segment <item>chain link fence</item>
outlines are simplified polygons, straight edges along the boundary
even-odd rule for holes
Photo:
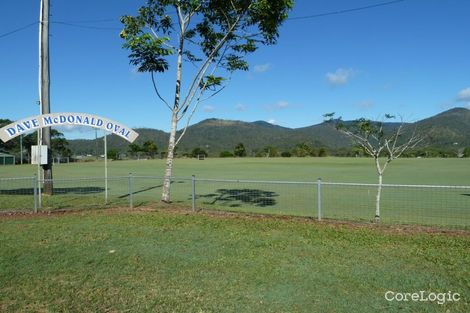
[[[197,209],[204,209],[310,217],[318,219],[328,219],[358,221],[372,221],[375,215],[377,191],[379,186],[375,184],[335,183],[318,181],[312,182],[200,179],[193,176],[192,178],[172,178],[171,198],[173,202]],[[34,177],[0,178],[0,211],[29,211],[67,209],[100,208],[123,206],[135,207],[159,201],[164,180],[160,177],[148,176],[130,176],[105,178],[53,179],[54,195],[50,196],[40,192],[47,181],[39,181]],[[381,223],[406,224],[431,225],[446,227],[470,228],[470,186],[395,185],[383,184],[380,201]]]

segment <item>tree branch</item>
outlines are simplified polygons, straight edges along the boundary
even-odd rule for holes
[[[157,95],[162,102],[171,110],[172,110],[171,106],[168,103],[160,94],[156,85],[154,77],[154,73],[152,70],[151,75],[151,77],[154,89]]]
[[[187,106],[189,106],[196,93],[197,89],[201,82],[208,68],[214,57],[217,53],[227,41],[228,37],[232,32],[240,20],[242,16],[238,15],[236,20],[233,25],[232,25],[224,36],[219,42],[201,66],[194,79],[188,91],[187,95],[183,101],[183,105],[180,108]]]

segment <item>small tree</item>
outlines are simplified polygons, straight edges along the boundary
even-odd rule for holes
[[[219,157],[223,158],[232,157],[235,155],[232,152],[228,151],[222,151],[221,153],[220,151]]]
[[[202,156],[207,157],[207,155],[206,151],[198,147],[199,148],[194,148],[191,153],[191,155],[193,158],[197,158],[201,155],[204,155]]]
[[[313,153],[314,155],[314,149],[307,143],[299,143],[294,147],[293,152],[295,156],[300,157],[312,156]]]
[[[389,164],[395,159],[399,158],[406,150],[414,148],[424,139],[416,133],[416,129],[413,129],[410,136],[405,138],[405,123],[402,121],[399,126],[389,131],[384,131],[384,122],[377,122],[362,118],[349,123],[343,123],[341,119],[334,119],[334,113],[330,113],[324,115],[328,122],[335,122],[337,130],[349,137],[357,145],[363,149],[365,153],[373,158],[378,176],[378,188],[376,196],[375,217],[374,219],[377,224],[380,220],[380,203],[384,172]],[[396,117],[386,113],[385,119],[393,119]]]
[[[466,158],[470,157],[470,147],[466,147],[463,151],[463,157],[467,157]]]
[[[262,151],[263,155],[263,156],[268,157],[277,157],[278,155],[278,148],[274,146],[265,146]]]
[[[54,129],[51,129],[51,149],[53,154],[57,156],[64,157],[71,157],[72,153],[70,149],[68,147],[69,143],[68,142],[64,136],[64,134]]]
[[[238,157],[245,157],[247,155],[246,150],[243,144],[244,143],[240,143],[236,145],[234,149],[234,153],[233,154]]]
[[[170,186],[175,148],[184,135],[192,117],[200,102],[218,93],[227,81],[225,77],[215,75],[221,70],[226,77],[235,70],[248,70],[248,64],[245,59],[246,55],[255,51],[259,45],[275,44],[278,36],[278,28],[287,17],[287,13],[293,7],[293,0],[148,0],[146,5],[140,8],[137,16],[123,16],[120,21],[125,25],[119,36],[125,40],[124,47],[130,50],[130,63],[137,66],[139,72],[150,72],[156,95],[171,111],[171,123],[167,157],[161,201],[170,202]],[[176,72],[174,100],[172,104],[165,100],[157,87],[154,73],[163,73],[168,70],[171,62],[175,64]],[[189,83],[183,86],[183,63],[192,63],[197,69],[188,72],[190,76]],[[186,117],[185,126],[177,138],[178,123]]]
[[[327,154],[327,150],[323,147],[319,149],[318,152],[318,157],[326,157],[328,153]]]
[[[116,149],[111,149],[107,151],[107,158],[113,160],[118,160],[119,158],[119,151]]]
[[[147,141],[143,143],[142,150],[146,153],[152,158],[154,158],[157,153],[158,153],[158,149],[156,144],[152,141]]]

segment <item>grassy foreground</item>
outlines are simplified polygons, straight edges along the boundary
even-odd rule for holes
[[[62,215],[35,217],[0,217],[0,312],[470,312],[470,238],[467,234],[450,234],[412,233],[384,228],[354,227],[277,218],[227,217],[193,214],[160,208],[154,211],[92,211]],[[398,292],[458,292],[462,300],[441,305],[434,302],[390,302],[383,299],[387,290]]]

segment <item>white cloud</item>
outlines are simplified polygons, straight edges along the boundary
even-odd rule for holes
[[[267,122],[271,124],[276,125],[277,121],[274,119],[269,119]]]
[[[457,100],[458,101],[470,102],[470,87],[466,87],[468,88],[465,88],[458,93]]]
[[[357,105],[361,108],[365,109],[372,108],[374,106],[374,102],[369,100],[366,100],[361,102]]]
[[[215,107],[210,105],[206,105],[203,107],[203,111],[207,113],[213,112],[215,111]]]
[[[333,72],[329,72],[326,74],[326,78],[328,82],[332,85],[344,85],[348,83],[351,78],[354,74],[355,73],[353,69],[348,69],[340,68]]]
[[[290,105],[287,101],[281,100],[274,104],[270,104],[265,106],[266,110],[270,111],[279,110],[285,109],[289,107]]]
[[[240,111],[245,111],[247,110],[247,106],[243,104],[239,103],[235,105],[235,108],[236,110],[242,112]]]
[[[262,73],[267,71],[271,68],[271,64],[269,63],[265,63],[267,64],[259,64],[254,66],[254,72],[257,73]]]
[[[289,105],[290,104],[286,101],[281,101],[283,100],[279,101],[280,102],[276,103],[275,107],[279,109],[283,109],[288,107]]]

